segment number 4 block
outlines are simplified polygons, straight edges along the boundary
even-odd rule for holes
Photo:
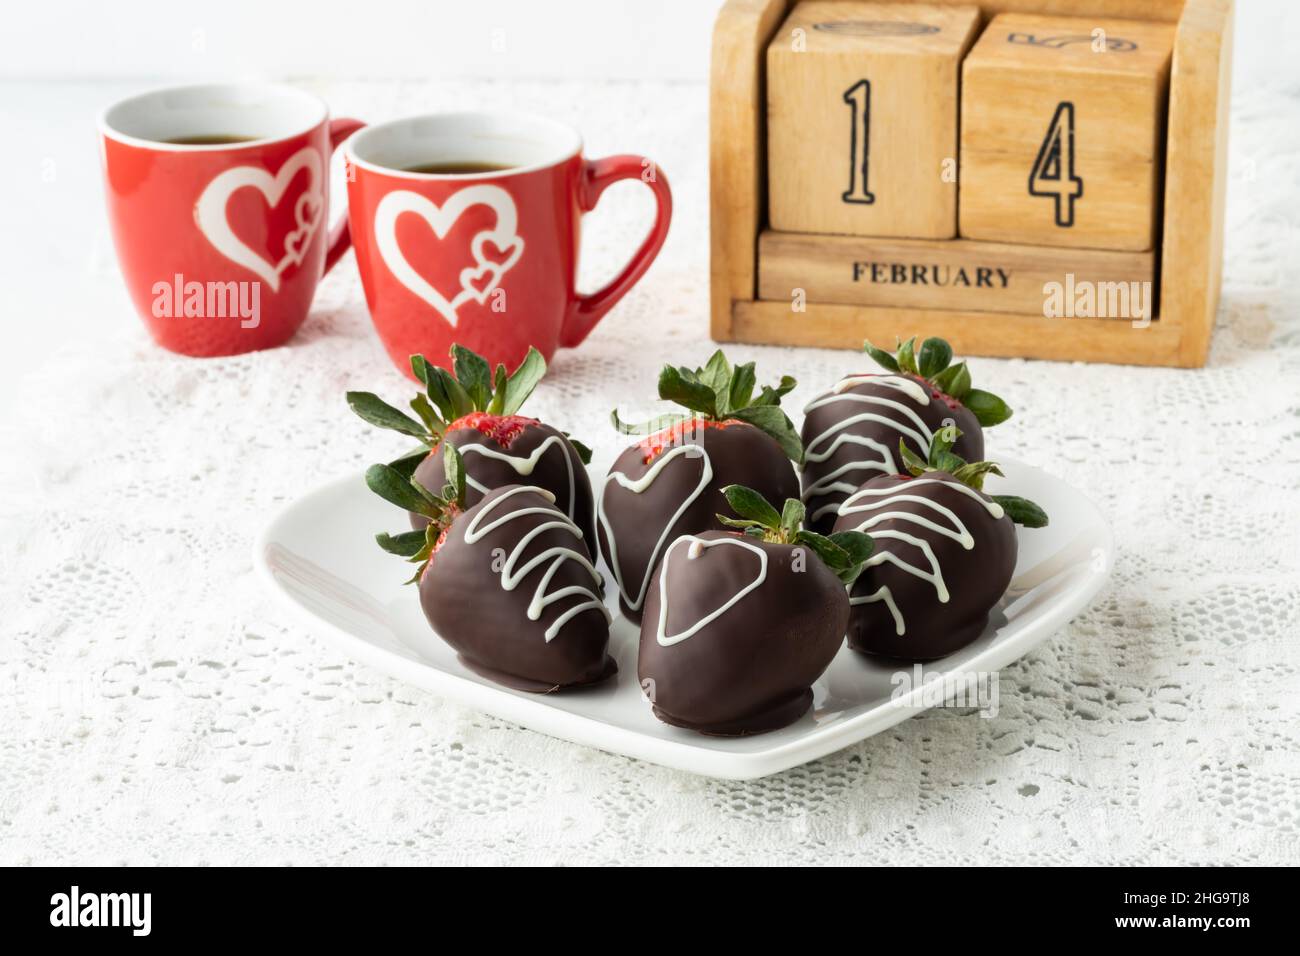
[[[1155,240],[1163,151],[1165,103],[1175,25],[1125,20],[1002,14],[993,19],[963,63],[959,232],[963,237],[1010,242],[1137,251],[1151,248]]]
[[[767,47],[769,221],[775,230],[895,237],[952,238],[956,233],[958,91],[961,57],[974,39],[980,17],[976,7],[812,1],[798,3]]]

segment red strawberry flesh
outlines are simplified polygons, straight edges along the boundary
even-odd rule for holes
[[[515,439],[529,426],[540,424],[539,420],[519,415],[503,416],[481,411],[475,411],[456,419],[447,426],[446,433],[458,430],[473,429],[496,442],[500,447],[508,449]],[[445,541],[451,525],[461,512],[454,504],[445,510],[445,524],[431,552],[430,562],[423,573],[427,573],[432,560]],[[439,454],[442,446],[440,441],[430,452],[430,456]]]
[[[944,403],[950,410],[954,410],[964,407],[960,401],[950,396],[928,382],[922,380],[922,384],[929,389],[932,397]]]
[[[433,558],[444,544],[454,521],[459,517],[462,512],[456,504],[449,504],[444,511],[444,523],[431,551],[428,562],[421,573],[421,577],[428,573]]]
[[[503,448],[509,448],[511,444],[528,426],[539,424],[539,420],[518,415],[502,416],[480,411],[475,411],[451,422],[447,427],[447,432],[463,429],[473,429],[490,438]]]
[[[685,420],[638,441],[637,447],[641,449],[644,463],[648,465],[659,455],[667,449],[687,443],[687,436],[704,429],[713,428],[723,429],[733,425],[746,424],[739,419],[729,419],[721,421],[709,419],[692,418]]]

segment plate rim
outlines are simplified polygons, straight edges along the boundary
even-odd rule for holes
[[[253,563],[258,578],[309,632],[320,634],[348,656],[393,678],[536,732],[617,755],[718,779],[751,780],[778,773],[831,754],[932,708],[922,704],[929,682],[841,722],[759,751],[744,753],[708,750],[688,742],[656,737],[547,704],[545,695],[527,695],[480,683],[423,662],[395,654],[319,616],[295,599],[277,580],[267,557],[277,531],[306,501],[352,483],[363,483],[363,473],[357,472],[326,479],[276,509],[260,528],[253,542]],[[1054,611],[1004,642],[988,647],[962,666],[968,670],[997,670],[1020,658],[1055,634],[1090,604],[1109,579],[1114,557],[1114,532],[1094,501],[1073,485],[1040,468],[1004,456],[1002,465],[1034,472],[1068,488],[1090,510],[1104,556],[1103,566],[1082,579]],[[598,726],[600,739],[594,739],[592,728]]]

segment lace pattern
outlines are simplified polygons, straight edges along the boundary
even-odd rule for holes
[[[312,317],[288,348],[201,362],[158,351],[123,303],[97,340],[72,344],[34,369],[1,428],[7,452],[0,460],[0,860],[10,863],[796,863],[1276,863],[1300,860],[1300,318],[1300,126],[1276,121],[1300,108],[1295,90],[1252,90],[1234,100],[1225,294],[1209,368],[1199,372],[974,359],[976,379],[1010,399],[1018,415],[989,435],[989,451],[1039,464],[1085,490],[1113,520],[1120,545],[1112,585],[1054,640],[1002,672],[998,716],[936,709],[818,762],[747,784],[709,780],[566,744],[437,699],[353,663],[291,620],[253,577],[250,542],[269,515],[311,485],[392,455],[395,443],[348,414],[341,396],[350,387],[398,397],[409,390],[374,338],[351,257],[323,282]],[[707,357],[706,90],[694,84],[516,85],[314,84],[339,114],[378,118],[471,104],[539,110],[584,128],[590,155],[639,149],[659,161],[674,186],[677,218],[658,264],[580,350],[561,352],[529,410],[576,433],[607,463],[621,445],[606,420],[614,403],[652,394],[658,366]],[[651,199],[634,185],[614,187],[591,219],[584,252],[586,288],[615,271],[650,218]],[[802,383],[787,405],[796,410],[828,383],[867,364],[853,353],[732,346],[733,359],[758,361],[761,382],[788,371]]]

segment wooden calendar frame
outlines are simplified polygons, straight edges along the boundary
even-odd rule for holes
[[[986,19],[1002,11],[1130,18],[1177,23],[1169,84],[1160,240],[1157,250],[1158,312],[1149,325],[1111,318],[1057,318],[976,310],[884,307],[807,302],[804,311],[793,311],[790,301],[758,298],[758,246],[766,225],[765,49],[790,8],[791,0],[727,0],[714,28],[710,91],[711,336],[717,341],[860,348],[864,338],[891,344],[896,336],[937,335],[948,339],[958,353],[1189,367],[1205,364],[1219,299],[1227,170],[1227,139],[1231,65],[1233,0],[928,0],[932,4],[975,4]]]

